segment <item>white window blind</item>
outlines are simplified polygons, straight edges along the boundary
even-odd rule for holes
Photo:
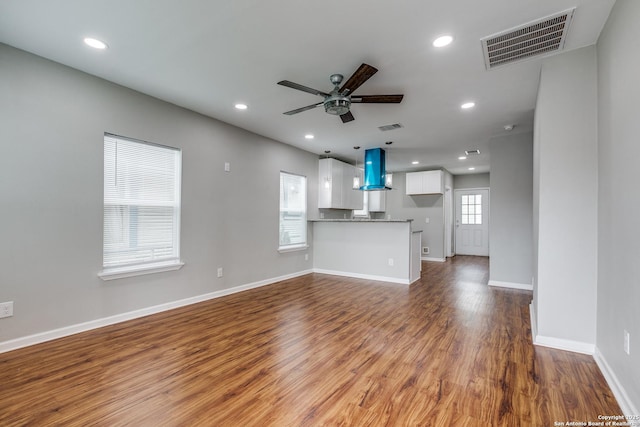
[[[164,264],[179,263],[180,196],[181,184],[181,151],[177,149],[105,134],[104,141],[104,223],[103,266],[106,273],[111,269],[146,267]]]
[[[301,247],[306,247],[307,230],[306,209],[306,177],[284,172],[280,172],[280,204],[279,237],[279,250],[295,249]]]

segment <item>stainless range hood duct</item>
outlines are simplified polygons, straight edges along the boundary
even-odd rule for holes
[[[390,190],[391,188],[386,185],[386,170],[385,151],[381,148],[377,148],[373,149],[369,149],[365,151],[364,168],[364,185],[360,187],[360,190],[369,191]]]

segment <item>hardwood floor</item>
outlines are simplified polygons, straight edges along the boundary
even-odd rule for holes
[[[314,274],[7,353],[0,354],[0,426],[319,426],[553,426],[554,422],[598,421],[598,416],[622,413],[591,356],[532,346],[528,310],[531,292],[487,287],[488,258],[459,256],[445,263],[424,263],[422,280],[409,286]]]

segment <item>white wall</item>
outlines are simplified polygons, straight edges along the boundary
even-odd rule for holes
[[[504,286],[531,287],[533,247],[532,235],[533,189],[533,133],[524,133],[493,138],[489,144],[491,152],[491,165],[490,186],[491,190],[490,219],[490,283],[499,282]]]
[[[304,261],[304,252],[278,254],[279,171],[283,170],[308,176],[308,210],[317,212],[317,156],[242,130],[24,52],[0,44],[0,141],[2,148],[0,159],[0,260],[0,301],[14,301],[14,317],[0,319],[0,342],[247,284],[311,269],[310,261]],[[183,156],[181,254],[186,264],[181,270],[104,282],[96,276],[102,265],[103,175],[103,132],[113,133],[181,148]],[[224,267],[224,277],[216,278],[216,267]],[[223,172],[224,161],[231,162],[231,173]]]
[[[588,352],[595,348],[596,324],[597,231],[597,96],[596,83],[597,72],[595,47],[591,46],[552,57],[543,62],[535,117],[536,172],[535,199],[537,212],[534,216],[538,233],[537,251],[534,255],[536,285],[534,289],[537,333],[536,342]]]
[[[638,139],[640,132],[640,107],[637,102],[640,91],[640,53],[639,49],[640,27],[637,22],[640,15],[640,2],[633,0],[617,0],[598,42],[598,95],[599,99],[598,120],[599,155],[598,266],[597,348],[623,391],[616,396],[628,414],[640,414],[640,233],[634,228],[638,221],[640,206],[638,179],[638,160],[640,156],[640,146]],[[625,329],[631,333],[631,354],[627,355],[623,350],[623,333]]]
[[[386,192],[386,215],[394,219],[413,219],[413,229],[422,230],[422,247],[426,246],[430,247],[430,254],[424,257],[441,259],[445,258],[444,247],[444,196],[440,194],[422,195],[406,195],[406,174],[402,172],[393,172],[393,189]],[[445,171],[445,183],[450,183],[450,178],[446,178],[449,173]],[[429,218],[429,223],[426,223],[426,218]]]
[[[410,283],[411,243],[411,222],[327,221],[312,222],[314,254],[313,265],[315,270],[331,274],[335,274],[408,284]]]
[[[488,188],[490,187],[490,173],[480,173],[476,174],[471,174],[453,175],[453,187],[456,189]]]

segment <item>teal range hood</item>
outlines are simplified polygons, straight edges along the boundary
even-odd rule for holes
[[[386,186],[386,175],[385,152],[382,148],[376,148],[374,149],[368,149],[365,151],[364,168],[364,185],[360,187],[360,190],[368,191],[379,190],[390,190],[391,188]]]

